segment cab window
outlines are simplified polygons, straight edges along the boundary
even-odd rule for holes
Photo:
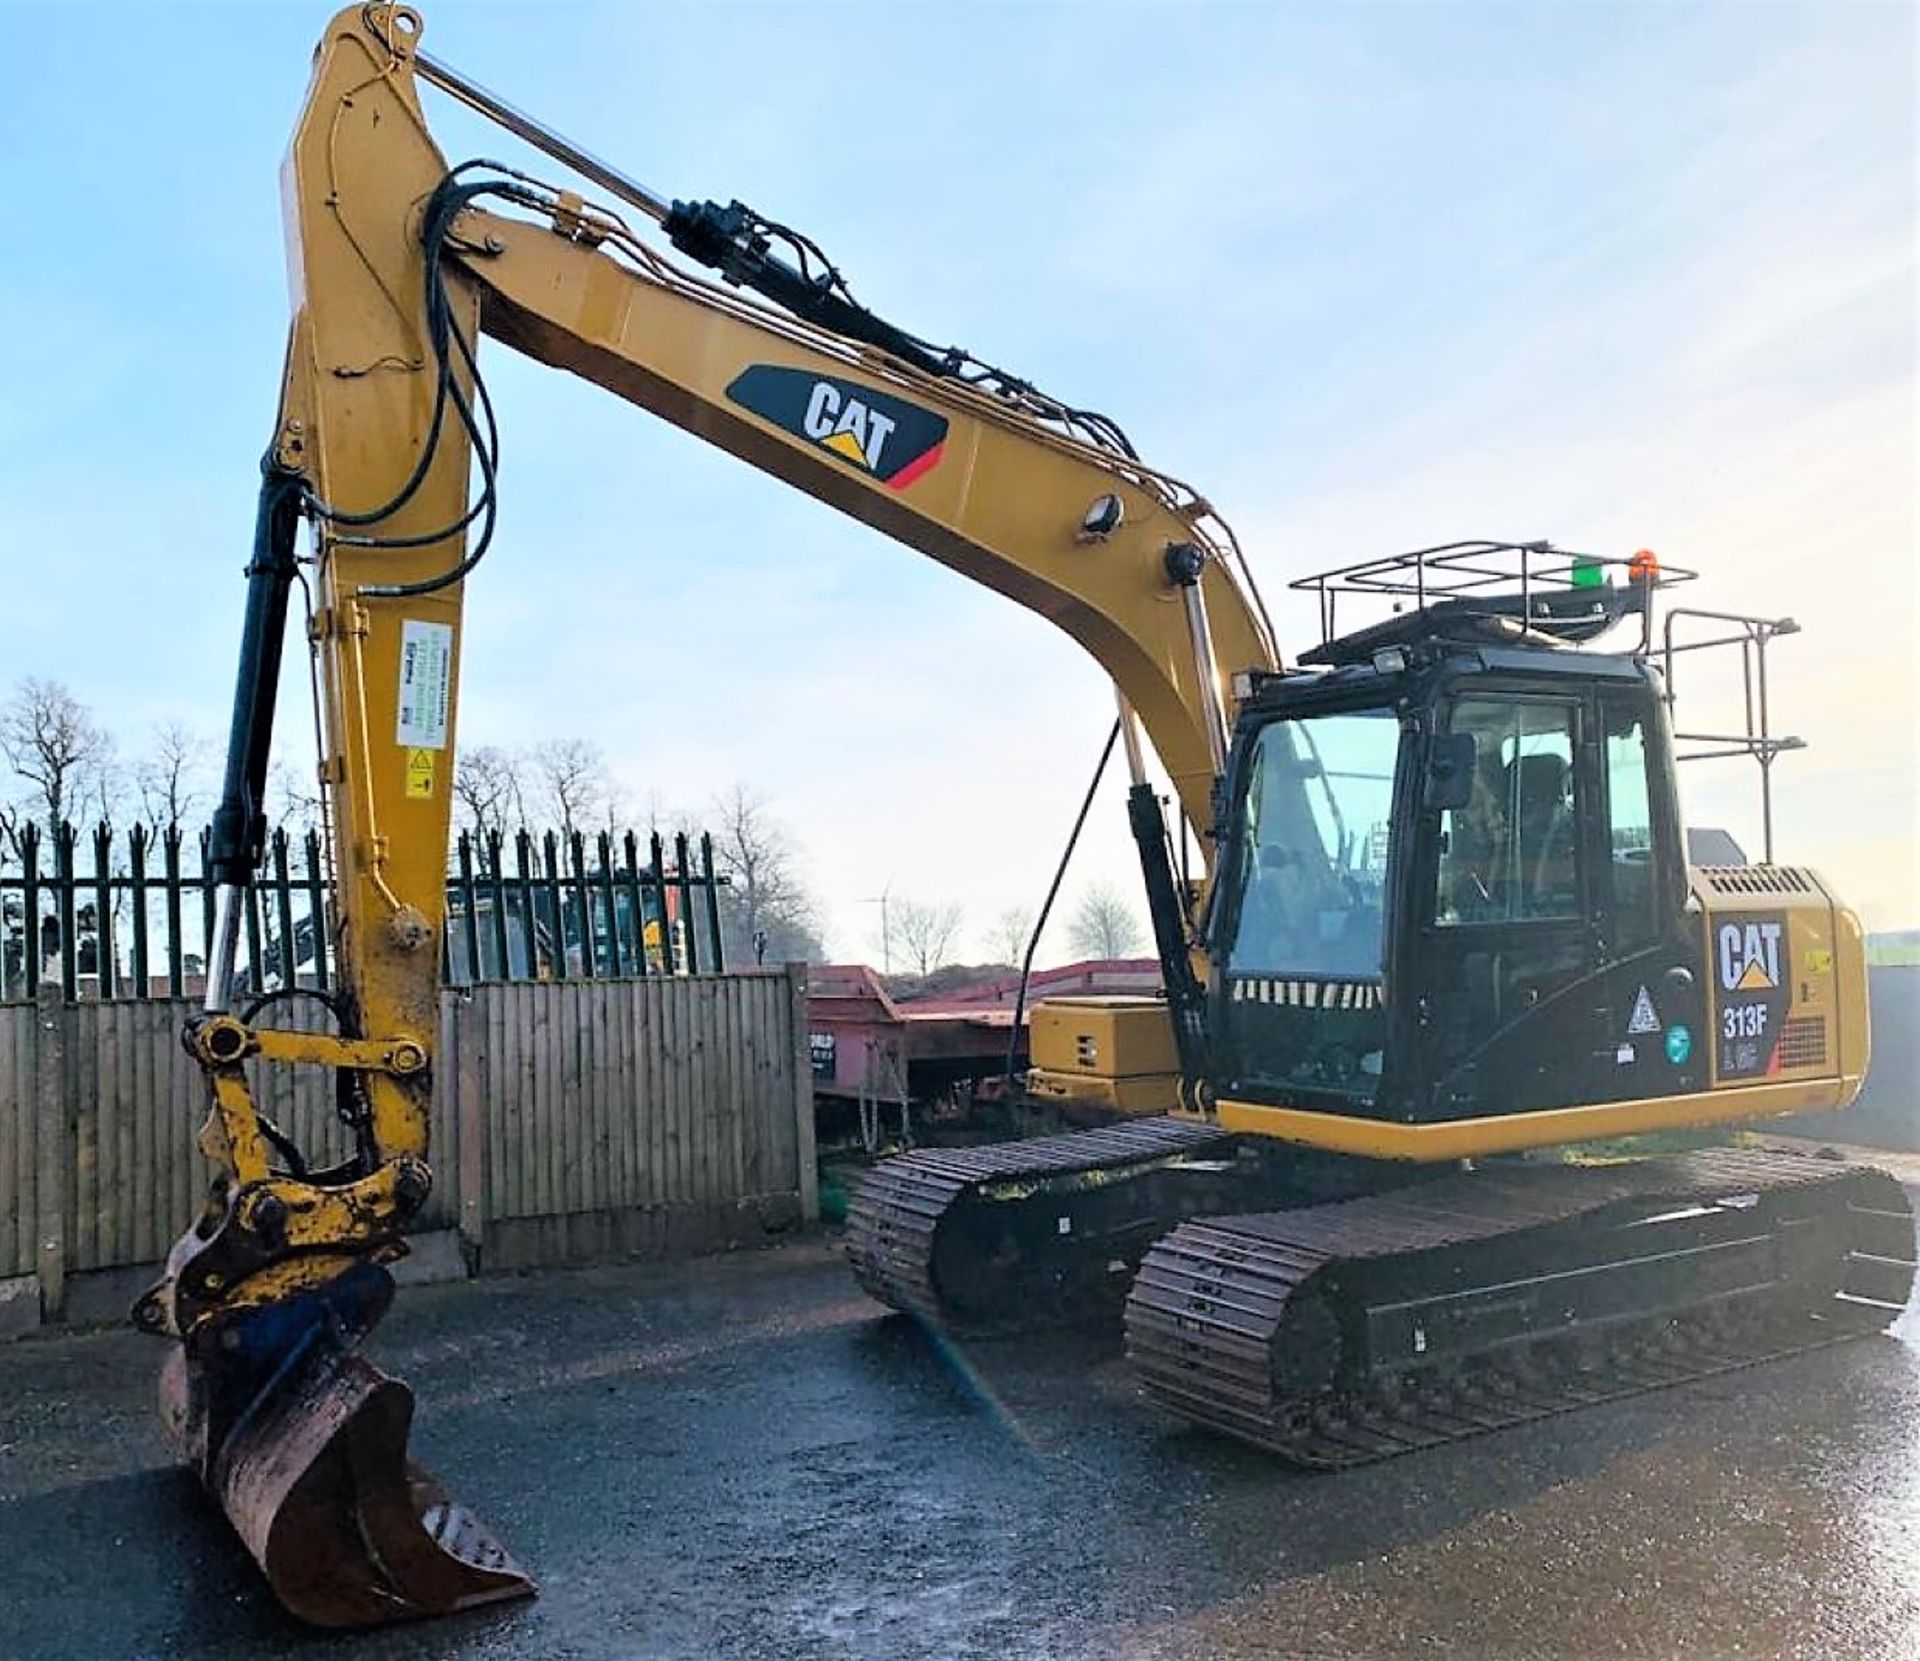
[[[1442,926],[1572,919],[1581,916],[1575,765],[1575,706],[1569,703],[1464,698],[1454,706],[1449,729],[1474,738],[1474,772],[1467,804],[1443,811],[1440,825],[1435,918]]]
[[[1382,973],[1383,923],[1392,831],[1394,778],[1400,739],[1399,721],[1390,709],[1372,708],[1277,722],[1260,731],[1253,753],[1239,839],[1237,915],[1226,964],[1231,973],[1377,979]]]
[[[1609,846],[1615,942],[1619,951],[1630,951],[1653,943],[1659,934],[1654,876],[1652,797],[1645,712],[1623,701],[1607,699],[1602,702],[1609,820]]]

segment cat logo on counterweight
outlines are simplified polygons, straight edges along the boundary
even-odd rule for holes
[[[944,417],[877,389],[835,377],[771,365],[751,365],[726,388],[729,399],[796,436],[804,438],[898,492],[929,472],[940,460],[949,425]]]
[[[1773,989],[1781,986],[1780,945],[1783,928],[1778,920],[1729,921],[1718,929],[1718,961],[1720,985],[1726,991],[1753,991]]]

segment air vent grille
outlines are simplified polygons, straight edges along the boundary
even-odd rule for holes
[[[1778,1065],[1782,1070],[1827,1065],[1826,1019],[1822,1016],[1798,1016],[1788,1018],[1783,1026],[1776,1057]]]
[[[1738,866],[1704,866],[1698,868],[1700,875],[1709,887],[1718,893],[1734,895],[1763,894],[1813,894],[1819,892],[1810,872],[1801,868],[1758,865]]]

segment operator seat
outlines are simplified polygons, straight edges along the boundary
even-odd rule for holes
[[[1571,770],[1566,758],[1551,754],[1522,755],[1506,765],[1505,798],[1516,807],[1516,837],[1522,886],[1514,912],[1521,916],[1565,916],[1577,910],[1575,859],[1575,823],[1570,790]]]

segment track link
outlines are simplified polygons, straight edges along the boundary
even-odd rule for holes
[[[1183,1161],[1229,1151],[1234,1138],[1205,1123],[1162,1116],[1065,1134],[963,1149],[923,1149],[886,1159],[871,1170],[850,1200],[847,1223],[847,1252],[859,1285],[882,1303],[942,1325],[977,1324],[980,1317],[957,1308],[950,1288],[942,1285],[936,1261],[971,1203],[980,1202],[996,1210],[1020,1207],[1058,1211],[1074,1197],[1112,1188]]]
[[[1883,1330],[1904,1307],[1914,1277],[1914,1224],[1903,1189],[1884,1172],[1795,1155],[1716,1150],[1622,1166],[1511,1166],[1326,1207],[1185,1222],[1146,1254],[1126,1306],[1127,1351],[1150,1397],[1172,1411],[1311,1468],[1342,1469]],[[1634,1303],[1636,1292],[1656,1283],[1665,1293],[1651,1308]]]

